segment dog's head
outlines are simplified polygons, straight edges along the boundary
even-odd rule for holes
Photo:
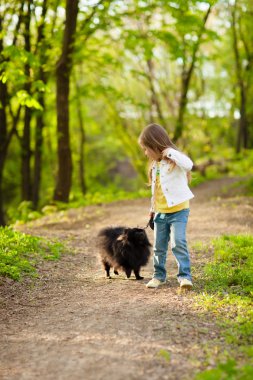
[[[131,245],[132,244],[136,246],[151,246],[146,233],[144,229],[138,228],[125,228],[123,232],[117,239],[118,241],[122,241],[123,244],[127,244]]]

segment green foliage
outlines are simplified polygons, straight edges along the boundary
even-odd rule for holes
[[[84,196],[80,194],[80,195],[75,197],[71,197],[70,203],[68,207],[77,207],[105,203],[109,203],[120,200],[126,200],[142,198],[149,197],[150,195],[150,189],[141,189],[137,191],[132,191],[134,192],[124,190],[120,190],[115,187],[111,186],[111,187],[103,192],[101,188],[98,192],[88,193]]]
[[[202,269],[201,278],[201,293],[196,298],[198,306],[213,313],[217,316],[222,332],[228,343],[235,345],[240,348],[240,352],[248,356],[249,363],[243,366],[238,364],[235,360],[230,359],[225,363],[218,364],[216,368],[202,372],[196,376],[196,380],[250,380],[253,375],[253,354],[252,350],[253,336],[253,235],[248,235],[228,236],[226,235],[215,239],[208,245],[198,242],[194,247],[195,251],[202,252],[213,251],[214,256],[213,260]]]
[[[228,167],[229,173],[230,173],[234,175],[252,175],[253,173],[253,150],[242,150],[241,152],[230,157],[228,161]]]
[[[171,358],[171,354],[166,350],[164,349],[160,349],[157,354],[157,356],[163,358],[166,362],[170,362]]]
[[[216,368],[204,371],[196,375],[197,376],[193,379],[196,380],[251,380],[253,377],[253,366],[251,365],[238,366],[235,360],[233,360],[229,359],[228,361],[224,363],[220,363]]]
[[[23,201],[16,207],[10,208],[8,212],[9,222],[19,221],[26,222],[36,219],[42,216],[41,212],[33,210],[33,206],[31,201]]]
[[[150,189],[141,189],[137,191],[132,191],[120,190],[115,187],[111,186],[104,191],[100,188],[95,191],[91,193],[87,193],[84,195],[79,192],[72,193],[70,196],[70,203],[57,202],[55,201],[50,204],[46,204],[38,211],[33,209],[32,202],[28,201],[24,201],[20,203],[17,207],[10,208],[8,213],[9,221],[12,224],[16,222],[21,223],[25,223],[53,213],[58,211],[65,210],[72,208],[84,207],[90,205],[96,205],[104,203],[110,203],[115,201],[124,200],[136,199],[141,198],[145,198],[150,196]]]
[[[253,193],[253,184],[252,180],[253,172],[253,150],[244,150],[240,153],[236,154],[231,148],[223,148],[221,151],[219,147],[211,148],[207,143],[203,148],[203,154],[195,163],[200,166],[210,160],[210,164],[206,168],[204,175],[197,172],[193,172],[193,181],[196,177],[196,184],[200,183],[205,181],[223,177],[224,175],[234,177],[245,177],[237,180],[239,181],[234,184],[230,186],[233,188],[237,188],[240,190],[240,194],[242,194],[251,196]],[[202,136],[198,136],[199,140],[196,145],[196,150],[198,153],[199,145],[202,140]]]
[[[29,235],[12,230],[14,229],[0,227],[0,276],[5,276],[13,279],[14,280],[19,280],[28,275],[33,277],[37,275],[36,266],[41,259],[52,260],[58,259],[63,251],[63,244],[56,242],[50,242],[45,239]]]
[[[3,72],[4,82],[10,82],[11,88],[15,95],[16,91],[19,90],[23,92],[22,86],[27,82],[27,77],[25,71],[25,65],[29,65],[33,69],[37,69],[40,65],[39,59],[34,53],[28,52],[23,48],[15,46],[6,46],[2,53],[2,62],[0,62],[0,70]],[[24,98],[24,94],[22,97]]]
[[[249,179],[245,181],[244,181],[243,185],[244,184],[246,192],[246,195],[251,196],[253,196],[253,178],[251,178]]]
[[[214,258],[214,262],[205,266],[205,274],[208,280],[206,285],[207,289],[214,289],[220,291],[224,290],[229,291],[232,289],[232,294],[236,288],[236,293],[253,297],[253,236],[249,235],[226,236],[226,235],[214,240],[213,239]]]
[[[198,245],[195,249],[204,250],[211,249],[215,252],[213,261],[205,266],[203,270],[201,282],[204,290],[197,298],[198,302],[205,308],[212,311],[221,317],[224,312],[227,318],[221,322],[224,326],[227,340],[242,346],[252,344],[253,334],[253,235],[241,235],[235,236],[223,236],[213,240],[211,247]]]
[[[196,48],[196,58],[187,96],[182,139],[178,143],[179,148],[190,154],[196,164],[204,163],[211,158],[218,162],[207,168],[205,175],[193,174],[192,186],[225,174],[232,175],[253,174],[253,153],[249,150],[242,151],[238,156],[234,154],[238,132],[239,120],[234,117],[234,111],[238,114],[240,102],[231,37],[231,11],[233,4],[229,2],[182,0],[171,2],[162,0],[154,2],[131,0],[125,3],[116,1],[104,2],[96,8],[87,4],[80,7],[73,60],[73,67],[70,86],[70,133],[73,164],[73,176],[70,207],[80,204],[96,203],[114,199],[111,193],[115,191],[117,199],[128,197],[125,192],[135,192],[144,187],[144,181],[146,161],[139,149],[137,139],[143,127],[152,120],[162,124],[173,138],[178,115],[183,79],[190,67]],[[31,51],[26,51],[24,22],[21,8],[14,2],[6,1],[2,8],[2,50],[0,54],[0,79],[7,87],[7,101],[6,108],[8,131],[12,130],[14,117],[20,104],[21,111],[16,130],[12,137],[5,165],[2,184],[5,208],[11,222],[15,219],[29,221],[45,213],[34,211],[30,204],[20,204],[21,156],[31,155],[30,178],[34,178],[34,159],[37,116],[43,114],[42,177],[39,209],[51,203],[57,175],[57,145],[55,77],[56,64],[61,52],[64,23],[64,2],[60,13],[52,2],[47,2],[47,12],[44,19],[40,2],[35,2],[32,8],[30,33]],[[249,124],[249,147],[253,145],[252,130],[252,65],[248,59],[252,54],[251,6],[249,1],[239,0],[237,4],[238,36],[244,39],[238,41],[241,63],[248,89],[247,116]],[[79,162],[81,133],[79,115],[77,110],[81,110],[85,135],[84,152],[84,172],[88,193],[84,198],[80,194]],[[31,145],[25,153],[23,144],[25,107],[29,107],[31,112],[31,123],[30,127]],[[117,163],[128,160],[136,172],[135,178],[127,177],[124,172],[117,170]],[[213,4],[212,13],[200,40],[199,36],[209,4]],[[251,180],[245,186],[246,194],[253,195],[253,184]],[[41,32],[42,41],[36,44]],[[18,28],[20,14],[22,27]]]
[[[24,90],[19,90],[16,95],[18,104],[25,106],[26,106],[29,108],[33,108],[37,110],[43,110],[43,109],[36,99],[30,95]]]

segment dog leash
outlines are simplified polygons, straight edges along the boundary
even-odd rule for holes
[[[149,220],[146,226],[147,227],[142,228],[144,229],[147,229],[149,226],[153,231],[154,229],[154,216],[152,215]]]
[[[154,214],[155,214],[152,210],[152,214],[146,226],[143,228],[144,230],[148,228],[149,226],[153,231],[154,229]],[[155,203],[156,189],[156,180],[157,182],[156,173],[155,175],[155,182],[154,191],[151,202],[152,204],[152,209],[154,210]],[[156,172],[157,174],[157,169]]]

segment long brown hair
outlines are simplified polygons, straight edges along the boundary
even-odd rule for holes
[[[168,135],[165,129],[161,126],[157,124],[153,123],[144,128],[139,137],[138,141],[140,145],[151,149],[158,154],[161,160],[163,151],[167,148],[172,148],[178,150],[176,146],[171,140]],[[149,160],[148,175],[149,181],[149,185],[151,182],[151,171],[154,160],[150,159]],[[169,159],[165,158],[167,160],[172,164],[170,170],[173,170],[176,164]],[[187,173],[188,182],[190,182],[191,174]]]
[[[170,139],[165,129],[159,125],[157,124],[151,124],[144,128],[144,129],[140,135],[138,140],[139,144],[151,149],[162,157],[162,152],[167,148],[171,147],[175,149],[178,149],[175,145]]]

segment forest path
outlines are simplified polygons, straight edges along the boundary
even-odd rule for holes
[[[76,251],[74,255],[64,255],[59,262],[42,263],[39,280],[21,284],[9,282],[8,286],[1,285],[1,314],[0,379],[11,380],[26,380],[30,379],[53,380],[120,380],[124,378],[140,380],[175,380],[193,379],[195,373],[207,364],[213,365],[218,354],[228,348],[221,335],[214,317],[194,306],[194,293],[202,290],[198,278],[198,268],[210,258],[209,253],[197,254],[192,247],[198,241],[210,241],[214,236],[252,232],[253,222],[253,199],[245,197],[221,196],[224,187],[232,184],[236,180],[227,178],[206,183],[193,190],[196,197],[191,203],[191,210],[188,229],[188,239],[191,252],[195,290],[184,294],[179,294],[176,276],[177,269],[174,258],[169,254],[168,265],[168,284],[159,289],[147,289],[145,285],[152,275],[152,260],[141,272],[145,277],[144,281],[126,280],[123,274],[110,280],[106,280],[97,257],[97,252],[95,248],[96,237],[100,228],[110,225],[145,226],[150,202],[146,199],[116,202],[109,205],[93,206],[48,216],[22,227],[23,231],[36,235],[52,238],[56,237],[65,242]],[[162,355],[163,349],[171,356],[166,360]],[[148,230],[149,237],[153,242],[152,231]]]

